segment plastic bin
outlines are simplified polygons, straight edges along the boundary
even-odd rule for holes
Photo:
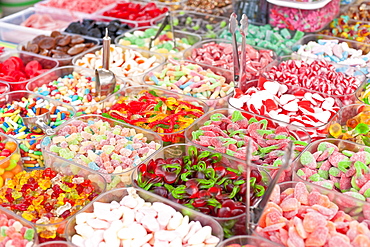
[[[201,108],[203,112],[208,112],[208,107],[205,102],[195,98],[186,95],[182,95],[174,92],[147,85],[142,86],[136,86],[125,88],[109,97],[104,102],[103,116],[111,117],[108,113],[111,108],[116,104],[123,103],[123,102],[127,103],[132,102],[139,99],[139,97],[144,96],[143,92],[151,92],[160,97],[166,98],[172,100],[172,98],[183,101],[188,102],[193,105]],[[171,133],[158,133],[162,138],[164,146],[175,143],[183,143],[185,140],[184,133],[186,129]],[[150,129],[149,132],[157,133]],[[114,109],[118,111],[121,109]]]
[[[170,206],[184,215],[188,215],[190,220],[196,221],[200,222],[202,226],[210,226],[212,229],[212,234],[217,237],[221,240],[223,239],[223,232],[221,226],[215,220],[208,216],[187,208],[183,206],[146,191],[138,188],[134,190],[136,190],[137,194],[147,202],[153,203],[156,202],[160,202]],[[112,190],[105,193],[96,198],[91,204],[80,211],[80,214],[85,213],[91,213],[95,210],[93,206],[94,202],[109,203],[113,201],[121,202],[122,198],[128,195],[128,190],[133,188],[120,188],[118,189]],[[67,238],[69,242],[72,242],[72,238],[74,234],[76,234],[75,228],[76,224],[76,217],[73,217],[68,223],[66,230]]]
[[[0,56],[0,62],[4,62],[5,61],[11,57],[18,57],[22,60],[24,65],[25,65],[32,61],[37,61],[41,65],[42,69],[47,70],[53,69],[57,67],[58,67],[59,63],[58,61],[54,59],[49,57],[41,56],[37,54],[27,52],[19,51],[8,51],[1,55]],[[8,91],[26,90],[26,85],[33,79],[37,79],[42,77],[45,75],[46,71],[35,77],[22,81],[14,82],[10,81],[4,81],[0,79],[0,80],[1,85],[5,85],[4,83],[8,83],[10,87]],[[0,92],[2,92],[3,86],[1,86]]]
[[[44,34],[45,35],[50,36],[50,32],[48,31],[41,31],[44,33],[40,33],[32,32],[33,33],[33,37],[29,39],[22,39],[22,41],[20,42],[18,42],[17,50],[21,51],[25,50],[27,46],[36,36]],[[77,55],[75,55],[65,58],[53,58],[59,62],[59,66],[64,66],[71,65],[72,63],[72,59]],[[91,37],[84,36],[80,35],[85,41],[82,43],[91,43],[97,45],[99,44],[99,40],[95,38]],[[61,34],[72,36],[71,34],[61,32],[63,33]],[[42,57],[47,57],[49,56],[45,56],[39,55]],[[1,28],[1,23],[0,26]]]
[[[256,235],[252,235],[254,236],[235,236],[224,241],[220,243],[217,247],[241,247],[250,245],[254,247],[280,247],[284,246],[274,242],[270,241],[266,239]]]
[[[76,175],[85,179],[89,179],[91,181],[91,185],[94,187],[94,191],[89,193],[93,197],[104,192],[106,188],[106,181],[101,175],[84,168],[80,166],[77,166],[67,161],[63,160],[58,157],[53,157],[50,163],[47,164],[47,167],[63,176],[71,176]],[[56,217],[54,223],[49,223],[49,219],[43,219],[36,221],[29,222],[36,228],[39,238],[39,242],[45,242],[55,240],[59,240],[65,238],[64,231],[66,225],[69,219],[76,213],[81,210],[93,200],[91,199],[86,199],[80,202],[81,203],[80,207],[75,205],[69,209],[70,211],[70,215],[64,218],[60,215]],[[22,213],[22,217],[24,218],[27,216]],[[27,177],[27,172],[22,175]],[[21,214],[20,210],[17,214]],[[44,186],[50,186],[49,184]],[[52,212],[52,213],[56,214],[56,212]],[[30,190],[28,191],[34,192]]]
[[[172,50],[169,52],[165,49],[152,48],[151,51],[158,53],[166,57],[172,57],[176,59],[182,59],[185,50],[201,40],[201,37],[198,35],[186,32],[174,30],[175,36],[177,40],[176,44],[179,49],[179,53]],[[149,45],[150,39],[148,38],[144,39],[144,44],[139,46],[131,44],[131,42],[123,39],[126,37],[130,37],[134,35],[138,37],[142,37],[143,33],[146,29],[153,28],[157,30],[160,27],[154,26],[148,26],[144,27],[140,27],[127,32],[120,36],[115,39],[115,44],[117,44],[136,47],[147,50],[149,49]],[[189,44],[182,43],[179,47],[179,41],[184,38],[189,41]]]
[[[58,78],[62,78],[71,74],[75,72],[80,74],[86,77],[91,78],[91,89],[95,89],[95,83],[93,84],[95,77],[95,73],[93,70],[77,66],[65,66],[63,67],[59,67],[49,71],[44,76],[30,81],[26,88],[28,91],[36,93],[43,94],[42,87],[43,85],[47,85],[52,82],[57,80]],[[89,94],[92,96],[90,102],[85,102],[75,103],[79,101],[73,101],[69,104],[73,105],[79,115],[84,114],[90,114],[101,113],[102,107],[103,107],[102,103],[108,96],[103,96],[99,97],[97,94],[94,98],[90,93],[86,94],[86,100]],[[116,77],[116,90],[125,87],[126,83],[120,77]],[[61,101],[60,97],[56,94],[55,97],[45,93],[45,97],[56,100]],[[67,86],[72,86],[70,85],[64,85]]]
[[[185,60],[176,60],[181,64],[192,64],[197,65],[201,67],[205,70],[209,70],[215,73],[216,75],[223,76],[226,80],[225,84],[233,83],[235,86],[231,86],[228,91],[232,89],[236,87],[235,83],[233,80],[233,75],[232,71],[209,65],[198,63],[193,61]],[[173,64],[170,62],[164,64],[147,73],[143,76],[145,84],[154,86],[162,88],[168,90],[174,91],[181,94],[185,94],[182,88],[177,89],[170,86],[164,85],[166,84],[160,85],[149,79],[153,72],[161,73],[164,69],[167,64]],[[210,110],[227,107],[228,103],[228,99],[233,93],[233,89],[226,96],[213,99],[210,98],[211,94],[207,99],[196,97],[194,92],[192,97],[200,99],[204,101],[208,106]]]
[[[44,167],[43,156],[41,152],[40,142],[44,135],[43,133],[38,134],[23,130],[23,131],[17,134],[10,129],[13,127],[9,127],[7,132],[4,129],[5,125],[3,124],[5,119],[0,122],[0,124],[5,134],[9,135],[16,139],[19,145],[24,167],[26,169],[39,169]],[[17,102],[21,102],[21,99],[24,97],[28,99],[43,99],[49,104],[44,107],[50,107],[53,105],[62,109],[69,112],[69,117],[74,117],[76,113],[75,109],[70,105],[54,100],[45,97],[31,92],[23,91],[16,91],[0,95],[0,105],[2,109],[6,109],[6,105],[12,103],[13,101]],[[64,120],[58,121],[51,121],[50,126],[53,128],[57,127],[56,124],[60,124],[68,118]],[[22,122],[22,125],[18,126],[17,133],[24,126]],[[56,116],[51,116],[53,120]],[[19,114],[16,115],[20,116]]]
[[[143,75],[147,72],[157,68],[165,62],[165,58],[159,54],[137,48],[129,47],[120,45],[116,45],[117,48],[121,48],[123,52],[120,55],[120,59],[122,58],[122,61],[115,58],[111,55],[111,64],[115,62],[115,66],[110,66],[110,69],[116,76],[121,78],[121,80],[126,82],[130,85],[136,86],[142,84]],[[86,68],[93,69],[101,68],[101,65],[98,67],[96,62],[93,66],[93,60],[97,60],[95,59],[99,57],[99,61],[102,61],[102,46],[97,46],[75,57],[72,62],[74,66],[81,66]],[[125,68],[136,69],[140,68],[131,66],[133,65],[124,59],[129,56],[127,55],[130,51],[134,51],[140,53],[143,57],[147,58],[156,57],[155,66],[149,68],[144,70],[141,67],[140,70],[143,72],[133,71],[129,74]],[[89,58],[85,56],[89,54]],[[139,66],[143,66],[141,62]],[[86,61],[91,61],[90,64]]]
[[[123,187],[131,186],[131,175],[136,165],[140,164],[137,162],[135,166],[131,166],[125,169],[120,173],[109,173],[109,174],[102,172],[99,170],[95,170],[87,166],[87,164],[82,165],[76,158],[79,158],[77,156],[71,160],[67,160],[61,157],[56,153],[49,150],[53,144],[52,142],[46,145],[42,141],[41,145],[46,165],[46,166],[51,162],[57,158],[66,162],[69,162],[77,166],[82,166],[86,169],[99,174],[104,177],[107,182],[107,190]],[[112,127],[117,125],[123,128],[128,128],[132,130],[135,130],[136,134],[143,134],[147,139],[146,143],[155,142],[157,146],[157,151],[149,155],[140,158],[143,162],[152,157],[162,146],[162,142],[160,137],[157,133],[150,132],[141,128],[126,124],[110,119],[97,115],[83,115],[67,122],[62,125],[56,129],[57,134],[49,137],[52,138],[60,134],[64,127],[73,126],[77,121],[81,121],[87,123],[91,121],[95,122],[100,121],[106,122]],[[127,139],[124,135],[119,135]]]
[[[293,30],[299,30],[305,32],[314,32],[318,31],[324,27],[328,24],[339,14],[340,6],[340,0],[329,0],[307,1],[302,2],[293,0],[267,0],[270,4],[270,8],[269,23],[274,26],[281,28],[287,28]]]
[[[203,213],[200,208],[195,210],[202,212],[201,214],[206,215],[218,222],[223,228],[225,239],[235,235],[243,235],[246,233],[245,224],[246,217],[245,213],[239,212],[240,214],[230,217],[218,217],[209,215],[209,213]],[[152,157],[153,160],[160,159],[166,160],[169,158],[181,158],[185,156],[191,156],[189,149],[192,145],[188,144],[176,144],[165,147],[159,151],[156,155]],[[226,168],[231,168],[242,172],[243,180],[245,177],[245,162],[231,157],[220,155],[221,159],[218,164]],[[252,163],[250,169],[251,171],[258,171],[261,176],[261,180],[258,184],[263,184],[267,187],[271,179],[268,173],[268,168],[262,168]],[[133,186],[136,188],[140,188],[137,182],[139,165],[132,175]],[[257,205],[260,201],[262,197],[260,197],[251,202],[251,207]],[[189,194],[193,194],[197,193],[196,191],[192,192],[186,192],[181,194],[186,198]],[[188,181],[194,177],[196,180],[197,175],[193,174],[187,177]],[[217,199],[210,196],[209,200],[217,200],[219,204],[223,199]],[[198,152],[207,151],[201,147],[197,148]],[[188,208],[192,208],[193,204],[189,206],[184,200],[183,203]],[[210,181],[209,176],[204,173],[206,181]],[[176,188],[180,187],[180,182],[175,181],[176,187]],[[216,183],[222,184],[222,178],[219,178]],[[148,160],[142,163],[148,165],[152,160]],[[159,194],[150,191],[149,194],[154,196]],[[181,205],[175,197],[174,202]],[[212,154],[217,154],[213,151],[208,151]],[[228,177],[225,174],[223,178]],[[200,163],[198,167],[202,167]],[[206,184],[204,188],[208,188]],[[192,159],[191,164],[194,162]]]
[[[221,114],[225,116],[231,116],[237,110],[229,109],[224,109],[218,109],[208,112],[202,116],[199,120],[193,123],[185,132],[186,143],[190,144],[203,149],[210,151],[222,153],[224,157],[237,160],[241,162],[245,160],[245,153],[241,158],[239,152],[231,154],[227,152],[226,147],[224,152],[220,152],[222,151],[215,149],[207,147],[193,141],[198,141],[203,139],[198,138],[200,137],[195,138],[201,127],[207,125],[211,119],[211,116],[215,114]],[[275,130],[280,126],[285,126],[289,132],[290,136],[297,140],[299,142],[306,142],[307,144],[311,142],[310,136],[303,128],[294,126],[290,124],[283,123],[283,122],[266,117],[262,117],[256,114],[249,112],[244,111],[240,111],[243,117],[249,120],[254,118],[259,121],[263,120],[267,120],[267,130]],[[280,181],[290,181],[292,174],[292,167],[283,172],[279,180]],[[274,168],[271,175],[273,178],[277,166],[267,166],[264,163],[263,167]],[[298,155],[302,150],[300,148],[295,148],[295,156],[299,156]],[[254,163],[257,164],[263,165],[263,159],[260,159]],[[247,127],[244,128],[241,133],[248,133]],[[241,147],[246,147],[247,143],[241,145]],[[252,139],[258,139],[254,134]],[[276,158],[269,162],[273,163],[278,157]],[[224,137],[219,137],[220,140]],[[211,143],[213,141],[209,140]],[[217,135],[220,136],[221,134]]]
[[[39,245],[36,247],[75,247],[77,246],[73,244],[65,241],[53,241],[49,242],[46,242]]]

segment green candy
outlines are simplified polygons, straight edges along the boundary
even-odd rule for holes
[[[329,179],[329,172],[324,170],[318,170],[318,174],[321,178],[326,180]]]
[[[369,198],[370,196],[370,188],[366,190],[363,195],[367,198]]]
[[[315,182],[322,181],[323,180],[319,174],[317,173],[312,175],[308,178],[312,181]]]
[[[297,175],[301,177],[307,175],[302,171],[304,170],[300,169],[297,171]]]
[[[316,161],[314,157],[309,151],[304,151],[306,152],[303,152],[300,158],[300,161],[303,166],[314,166],[316,163]]]
[[[240,111],[234,111],[232,114],[232,118],[230,119],[234,122],[238,122],[237,121],[245,119],[245,118]]]
[[[34,229],[27,229],[25,232],[23,237],[29,241],[32,241],[34,237],[35,233]]]
[[[331,167],[329,170],[329,174],[335,177],[339,177],[340,171],[339,169],[335,167]]]

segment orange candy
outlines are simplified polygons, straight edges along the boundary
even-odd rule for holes
[[[4,180],[13,178],[14,176],[14,174],[10,171],[5,171],[2,175],[2,177]]]
[[[17,144],[13,142],[7,142],[5,145],[5,149],[8,149],[12,154],[17,148]]]

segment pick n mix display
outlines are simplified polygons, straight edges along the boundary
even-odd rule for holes
[[[5,47],[0,47],[0,246],[9,247],[229,247],[370,247],[370,14],[368,1],[312,0],[295,1],[267,0],[263,1],[161,0],[109,0],[84,2],[73,0],[44,0],[31,7],[0,19],[0,40]],[[256,24],[250,20],[266,20]],[[268,14],[263,10],[269,5]]]

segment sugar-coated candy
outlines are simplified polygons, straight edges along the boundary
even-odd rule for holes
[[[93,205],[94,209],[92,213],[82,212],[76,216],[76,223],[74,227],[76,232],[71,239],[72,243],[80,247],[90,247],[93,243],[97,246],[114,246],[118,247],[131,246],[207,246],[211,247],[216,246],[220,239],[212,234],[212,228],[209,226],[202,226],[199,221],[190,221],[188,215],[184,216],[171,207],[161,202],[147,202],[137,194],[135,188],[127,188],[128,195],[124,196],[120,202],[114,201],[107,203],[96,201]],[[170,225],[172,221],[176,221],[176,228],[172,229]],[[114,215],[114,218],[107,218],[108,215]],[[102,224],[104,222],[108,223],[106,225]]]
[[[195,47],[189,55],[185,58],[196,62],[208,64],[217,67],[219,67],[230,70],[233,70],[234,67],[233,62],[233,52],[232,44],[221,41],[220,43],[216,42],[212,40],[212,41],[208,43],[204,43],[201,47]],[[247,81],[259,78],[260,70],[264,68],[274,60],[275,54],[271,50],[257,49],[247,44],[246,47],[246,67],[245,80]],[[239,53],[240,55],[240,48]]]
[[[282,159],[285,153],[285,149],[291,140],[295,144],[294,155],[297,156],[308,144],[306,141],[298,140],[294,130],[281,126],[271,127],[272,123],[266,119],[262,119],[258,120],[254,117],[247,118],[245,113],[236,110],[231,114],[227,116],[221,113],[216,110],[214,113],[210,112],[209,120],[204,122],[203,126],[199,126],[199,130],[196,130],[191,133],[192,137],[191,141],[198,145],[226,154],[239,159],[245,160],[246,149],[248,142],[252,140],[252,155],[251,159],[253,163],[260,165],[278,167],[283,163]],[[285,171],[278,180],[283,181],[291,180],[289,171]]]
[[[62,221],[74,214],[84,206],[94,199],[99,193],[92,181],[76,175],[64,175],[55,171],[50,168],[43,170],[37,170],[27,173],[24,171],[15,175],[12,179],[8,180],[0,190],[1,206],[11,210],[25,219],[36,224],[40,241],[46,240],[59,239],[61,233],[57,224],[53,227],[42,227],[43,224],[57,223]]]
[[[361,222],[346,212],[347,208],[340,207],[326,195],[321,194],[317,190],[308,191],[308,185],[299,182],[280,192],[281,188],[278,184],[274,189],[279,192],[269,200],[261,216],[256,230],[257,234],[274,242],[286,246],[347,246],[349,247],[370,246],[370,232],[366,220]],[[285,186],[282,183],[281,187]]]
[[[35,12],[35,13],[31,15],[24,21],[20,24],[21,26],[42,30],[51,31],[61,29],[66,27],[69,23],[68,21],[62,20],[53,16],[53,15],[46,13],[44,14]]]
[[[28,226],[26,226],[20,221],[6,214],[1,212],[0,215],[0,227],[1,231],[0,236],[0,240],[1,246],[12,247],[30,247],[34,245],[34,241],[36,233],[34,229]]]
[[[76,0],[61,1],[57,0],[51,0],[46,2],[40,3],[40,6],[50,7],[51,8],[55,8],[73,11],[81,12],[91,14],[115,2],[114,0],[91,0],[87,2],[81,3],[80,1]]]
[[[109,68],[115,75],[120,77],[125,78],[126,81],[129,80],[131,85],[137,85],[141,84],[143,73],[144,73],[158,66],[162,59],[156,57],[156,56],[145,51],[129,49],[125,49],[119,46],[111,45],[110,50],[110,55]],[[103,49],[99,47],[96,51],[85,54],[74,62],[74,65],[83,67],[95,70],[96,69],[101,69],[103,65],[102,57]]]

